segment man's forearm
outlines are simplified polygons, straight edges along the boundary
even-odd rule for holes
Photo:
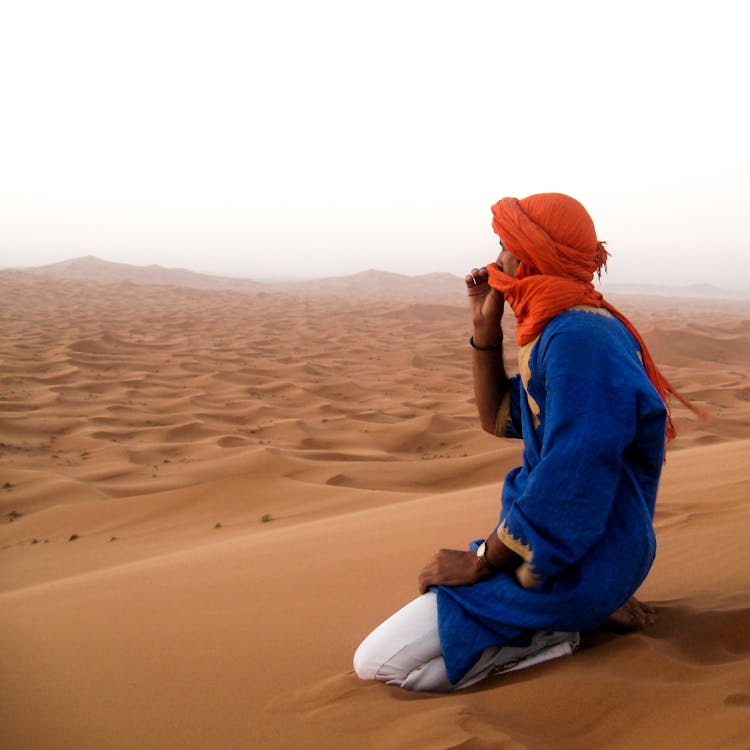
[[[494,435],[496,426],[497,415],[504,395],[508,387],[508,378],[504,368],[502,352],[502,336],[498,341],[492,342],[475,341],[476,347],[472,348],[473,364],[473,379],[476,405],[482,428],[487,432]],[[489,349],[475,348],[497,346],[497,348]]]

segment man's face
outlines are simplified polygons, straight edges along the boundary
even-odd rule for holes
[[[520,260],[513,255],[503,246],[502,242],[500,242],[501,251],[496,261],[497,264],[501,271],[510,276],[514,277],[520,263]]]

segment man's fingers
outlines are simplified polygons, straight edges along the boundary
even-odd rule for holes
[[[476,284],[480,280],[479,272],[479,268],[473,268],[470,273],[466,275],[465,279],[467,286],[472,286]]]
[[[419,590],[420,594],[424,594],[427,590],[430,584],[428,576],[427,577],[423,571],[420,575],[418,580],[419,584]]]
[[[465,284],[470,288],[487,282],[488,275],[486,267],[472,269],[471,273],[465,276]]]
[[[481,268],[474,268],[471,273],[472,277],[478,282],[482,281],[486,281],[488,277],[486,266]]]
[[[431,560],[421,571],[418,577],[419,589],[420,593],[425,593],[433,581],[434,579],[434,560]]]

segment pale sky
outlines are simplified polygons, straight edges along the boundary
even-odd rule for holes
[[[0,266],[35,266],[91,253],[110,261],[160,265],[258,278],[344,275],[371,268],[411,274],[442,271],[460,274],[497,256],[489,206],[502,197],[549,191],[567,192],[586,204],[611,252],[609,282],[706,283],[750,290],[750,110],[748,92],[750,57],[743,2],[578,1],[312,1],[26,0],[4,3],[0,12]]]

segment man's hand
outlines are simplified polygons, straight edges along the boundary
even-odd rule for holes
[[[426,592],[429,586],[434,585],[456,586],[475,583],[490,574],[491,570],[483,564],[474,552],[445,549],[440,549],[421,572],[419,578],[419,590],[422,594]]]
[[[502,335],[501,321],[504,308],[504,297],[501,292],[491,287],[488,282],[488,273],[485,266],[480,269],[475,268],[465,278],[471,317],[474,328],[474,341],[479,346],[493,346],[497,344]]]

